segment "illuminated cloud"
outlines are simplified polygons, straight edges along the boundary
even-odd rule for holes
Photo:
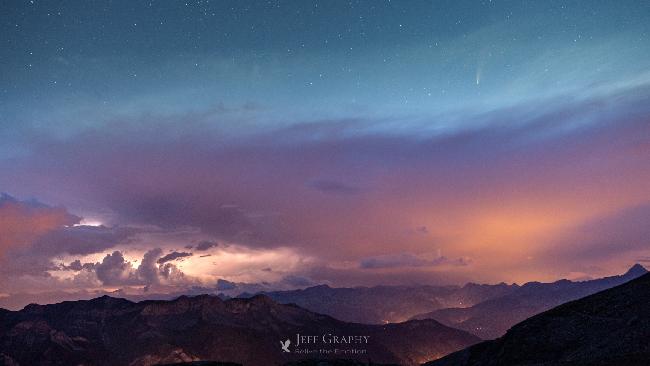
[[[10,247],[23,247],[31,245],[37,238],[53,230],[78,223],[80,218],[68,213],[64,208],[58,207],[50,207],[42,204],[36,201],[20,201],[4,193],[0,195],[0,259]]]
[[[98,279],[106,286],[117,286],[121,287],[126,286],[146,286],[146,291],[157,289],[160,285],[165,286],[181,286],[183,288],[198,284],[198,281],[185,275],[179,268],[170,263],[166,263],[169,259],[161,261],[164,257],[160,248],[154,248],[145,253],[138,267],[135,267],[133,263],[126,260],[121,252],[117,251],[107,255],[103,258],[102,262],[95,265],[93,269],[96,274]]]
[[[106,255],[102,261],[95,266],[95,271],[98,279],[105,285],[111,286],[134,285],[144,284],[138,277],[132,264],[125,260],[121,252],[116,251],[111,254]]]

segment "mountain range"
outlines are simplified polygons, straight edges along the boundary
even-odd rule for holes
[[[607,277],[599,279],[577,282],[562,280],[550,283],[530,282],[503,295],[486,300],[470,307],[441,309],[415,316],[411,319],[434,319],[446,325],[456,328],[465,330],[483,339],[494,339],[504,334],[513,325],[534,315],[559,305],[624,283],[646,274],[647,270],[639,264],[635,264],[623,275]]]
[[[624,284],[559,306],[528,319],[514,326],[501,338],[483,342],[424,365],[429,366],[601,366],[645,366],[650,364],[650,273]]]
[[[414,315],[439,309],[460,306],[470,306],[492,298],[502,296],[516,290],[519,286],[502,283],[494,285],[488,285],[469,283],[463,286],[383,286],[367,287],[335,288],[325,285],[314,286],[304,289],[284,291],[262,292],[279,303],[293,303],[315,312],[326,314],[345,321],[373,324],[380,324],[398,322],[407,320]],[[238,297],[252,296],[252,294],[243,294]]]
[[[277,365],[309,358],[344,358],[373,361],[387,364],[416,365],[464,348],[480,341],[477,337],[466,332],[450,328],[432,320],[414,320],[396,324],[372,325],[345,322],[291,305],[278,304],[268,297],[261,295],[246,299],[223,300],[214,296],[203,295],[195,297],[181,297],[172,301],[145,301],[137,303],[122,299],[105,296],[91,300],[71,301],[48,305],[29,305],[19,311],[0,310],[0,365],[80,365],[143,366],[205,360],[236,363],[248,366]],[[297,335],[313,336],[312,340],[318,344],[297,345]],[[328,354],[298,352],[302,350],[319,352],[320,349],[340,351]],[[288,352],[282,351],[286,344]]]
[[[648,360],[649,331],[650,275],[641,265],[635,265],[623,275],[578,282],[563,280],[550,283],[531,282],[521,286],[513,285],[418,286],[414,287],[388,286],[345,288],[317,286],[302,290],[273,292],[225,300],[213,295],[183,296],[173,300],[150,300],[138,302],[105,296],[91,300],[70,301],[48,305],[29,305],[19,311],[0,310],[0,365],[107,365],[144,366],[168,364],[199,365],[357,365],[366,364],[417,365],[459,351],[431,365],[437,366],[524,365],[552,366],[571,365],[601,365],[646,365],[639,360]],[[420,309],[448,304],[472,305],[467,307],[440,309],[403,322],[380,324],[365,324],[340,320],[313,310],[318,309],[348,319],[400,319]],[[323,336],[349,340],[345,343],[325,344]],[[298,345],[298,335],[308,336],[313,343]],[[495,338],[505,334],[501,339],[480,343],[478,335]],[[365,337],[370,341],[362,344],[350,343],[352,339],[359,341]]]

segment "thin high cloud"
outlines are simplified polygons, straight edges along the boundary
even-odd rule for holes
[[[419,256],[412,253],[398,253],[396,254],[382,255],[365,258],[362,259],[359,264],[360,268],[365,269],[379,269],[390,268],[413,267],[422,267],[451,266],[465,266],[469,264],[470,260],[465,258],[452,259],[442,256],[437,256],[432,258],[428,258],[425,256]]]

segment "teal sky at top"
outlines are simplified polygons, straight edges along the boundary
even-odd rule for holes
[[[436,131],[464,128],[464,115],[559,98],[585,98],[595,93],[609,93],[650,79],[650,3],[641,1],[236,1],[5,1],[0,4],[0,130],[5,147],[0,152],[8,157],[20,150],[20,137],[29,129],[63,137],[112,119],[136,120],[142,116],[176,116],[215,110],[224,116],[214,119],[226,129],[244,134],[263,126],[270,129],[295,123],[342,118],[373,118],[382,132],[417,133],[424,128]]]

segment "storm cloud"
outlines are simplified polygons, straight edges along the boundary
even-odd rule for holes
[[[0,163],[12,181],[0,178],[0,184],[25,194],[38,192],[38,168],[57,164],[65,174],[52,170],[47,180],[59,188],[58,193],[87,203],[79,207],[80,214],[101,215],[101,210],[109,210],[105,227],[60,227],[36,240],[36,246],[49,253],[86,254],[110,249],[117,245],[126,246],[144,229],[172,232],[195,230],[206,238],[194,242],[197,251],[222,251],[229,243],[259,251],[289,248],[303,256],[317,258],[335,268],[356,262],[358,271],[371,268],[411,268],[435,278],[444,266],[418,259],[422,254],[441,249],[456,273],[460,267],[471,267],[485,279],[508,280],[495,275],[497,268],[509,267],[508,279],[539,279],[546,262],[529,261],[588,221],[633,207],[650,199],[646,183],[650,177],[647,149],[649,136],[647,85],[623,88],[570,103],[554,99],[545,104],[527,103],[510,108],[466,116],[470,128],[448,133],[393,134],[374,131],[372,118],[322,123],[303,123],[301,127],[260,132],[234,140],[222,139],[216,130],[188,122],[182,131],[170,120],[143,119],[114,128],[111,124],[73,136],[66,141],[42,140],[32,147],[34,154]],[[567,268],[587,258],[606,257],[612,251],[601,245],[590,246],[598,238],[584,237],[560,266]],[[622,267],[639,254],[613,236],[609,247],[618,247]],[[616,220],[611,229],[633,233],[632,226]],[[145,133],[154,126],[160,133],[154,141]],[[364,277],[363,273],[346,272],[350,279]],[[103,169],[98,171],[93,161],[103,161]],[[456,258],[472,258],[471,263]],[[388,253],[378,258],[376,252]]]

